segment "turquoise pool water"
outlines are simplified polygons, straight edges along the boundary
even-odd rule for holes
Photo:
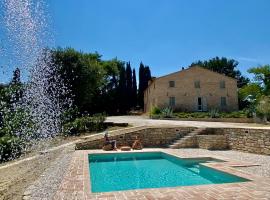
[[[183,159],[160,152],[156,153],[126,153],[104,154],[93,154],[89,155],[89,166],[92,192],[103,192],[127,190],[133,189],[154,188],[184,186],[210,184],[230,183],[237,182],[243,182],[248,180],[229,174],[206,167],[199,163],[212,162],[214,159]]]

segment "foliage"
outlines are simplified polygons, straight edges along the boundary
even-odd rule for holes
[[[135,69],[133,69],[132,76],[132,99],[131,97],[132,101],[132,106],[134,109],[137,105],[137,97],[138,99],[137,94],[137,86],[136,73]]]
[[[255,83],[263,89],[263,94],[268,95],[270,95],[270,65],[266,65],[264,66],[254,67],[249,69],[248,72],[254,74]]]
[[[198,118],[234,118],[243,118],[250,117],[248,110],[238,111],[228,113],[226,112],[220,112],[216,109],[213,109],[208,112],[177,112],[173,113],[174,116],[178,118]],[[158,116],[159,115],[153,115],[154,118]]]
[[[136,107],[137,91],[136,74],[135,69],[132,70],[129,62],[126,63],[117,59],[107,60],[102,60],[101,56],[97,53],[92,54],[88,53],[79,52],[73,49],[69,48],[67,49],[56,49],[52,51],[55,65],[59,68],[60,74],[70,91],[70,98],[72,98],[75,106],[81,114],[85,113],[90,114],[101,112],[105,112],[109,114],[122,114],[126,113],[134,107]]]
[[[232,59],[228,59],[224,57],[220,58],[218,57],[216,57],[206,61],[198,61],[194,63],[191,64],[191,66],[197,65],[214,71],[225,75],[233,78],[237,79],[238,88],[240,88],[247,84],[249,81],[249,79],[241,75],[241,73],[238,69],[237,71],[238,62]]]
[[[236,111],[228,113],[220,113],[220,117],[223,118],[249,118],[250,116],[248,112],[248,110],[244,110],[240,111]]]
[[[253,73],[254,75],[254,79],[255,81],[240,89],[239,94],[240,98],[249,102],[249,112],[254,114],[255,113],[262,118],[267,119],[268,117],[268,108],[267,110],[268,101],[267,99],[270,94],[270,65],[266,65],[264,66],[254,67],[248,70],[249,73]]]
[[[243,100],[252,101],[250,102],[254,101],[263,94],[263,88],[259,85],[255,83],[250,83],[239,90],[239,98]]]
[[[256,110],[257,116],[261,117],[262,118],[266,121],[268,120],[266,119],[270,119],[270,96],[261,96],[256,105]]]
[[[173,116],[173,109],[170,107],[165,107],[167,108],[163,108],[161,111],[162,117],[167,118],[172,118]]]
[[[138,104],[143,110],[144,106],[144,92],[145,90],[148,86],[148,81],[151,80],[151,72],[149,67],[144,65],[143,63],[140,63],[139,72],[139,82],[138,99]]]
[[[161,114],[161,110],[157,107],[152,107],[150,111],[150,116],[152,116]]]
[[[81,133],[89,131],[98,131],[103,129],[104,127],[104,122],[106,119],[105,115],[103,114],[96,114],[92,116],[86,116],[78,118],[77,118],[72,122],[66,123],[64,126],[64,134],[68,135],[72,135]]]
[[[5,137],[0,137],[0,162],[9,160],[13,159],[17,157],[21,154],[23,145],[22,141],[17,137],[7,136],[3,136]]]
[[[219,118],[220,116],[219,110],[217,109],[211,109],[209,112],[209,116],[212,118]]]

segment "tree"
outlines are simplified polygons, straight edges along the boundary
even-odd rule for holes
[[[255,81],[247,85],[240,89],[239,94],[240,98],[249,102],[250,104],[250,108],[253,113],[256,112],[258,116],[260,116],[264,119],[265,119],[269,118],[270,114],[269,109],[266,107],[270,105],[269,103],[270,87],[270,68],[269,64],[264,66],[254,67],[248,70],[249,73],[253,73],[254,75],[254,79]]]
[[[119,109],[120,113],[125,113],[127,110],[127,95],[126,91],[127,93],[126,80],[126,72],[125,67],[121,66],[120,68],[119,85]]]
[[[268,119],[270,119],[270,96],[264,96],[264,95],[260,97],[257,103],[256,108],[256,112],[258,116],[262,118],[264,122],[267,122]]]
[[[218,58],[220,57],[216,57],[206,61],[198,61],[191,64],[191,67],[195,65],[197,65],[213,71],[216,72],[220,73],[233,78],[237,79],[237,84],[239,89],[240,88],[247,84],[249,81],[249,79],[241,75],[241,73],[237,68],[238,64],[239,64],[236,60],[230,59],[224,58],[226,57]]]
[[[264,66],[254,67],[248,70],[249,73],[253,73],[255,77],[256,78],[254,78],[257,84],[263,88],[263,93],[266,95],[270,95],[270,65],[266,65]]]
[[[144,84],[143,86],[144,82],[144,66],[142,62],[141,61],[139,68],[139,84],[138,99],[138,104],[142,109],[144,106]]]
[[[71,91],[67,94],[73,99],[74,108],[78,108],[79,114],[93,114],[99,112],[106,112],[110,114],[115,114],[119,108],[120,104],[118,103],[120,99],[119,96],[119,78],[120,69],[124,66],[124,62],[114,59],[106,61],[103,61],[98,53],[87,53],[79,52],[73,49],[70,48],[66,49],[57,49],[52,51],[53,56],[54,64],[57,67],[61,77],[67,85],[67,90]]]
[[[134,68],[133,68],[132,83],[132,96],[133,102],[132,106],[135,108],[137,105],[137,86],[136,73]]]
[[[15,107],[15,104],[18,104],[22,97],[23,93],[21,80],[20,75],[20,70],[21,69],[17,68],[13,71],[13,76],[11,81],[9,85],[10,88],[11,86],[11,91],[13,91],[13,94],[11,96],[11,105],[12,103]]]
[[[145,90],[148,86],[148,81],[151,80],[151,74],[150,67],[148,66],[144,66],[144,64],[142,63],[140,63],[139,72],[139,86],[138,99],[138,103],[139,105],[143,110],[144,106],[144,92]]]
[[[20,75],[20,69],[18,68],[17,67],[13,73],[13,77],[11,83],[12,84],[21,84]]]
[[[133,98],[132,93],[133,95],[132,86],[132,72],[130,64],[130,62],[127,62],[126,67],[126,91],[127,99],[126,97],[127,101],[127,109],[131,109],[133,102]]]

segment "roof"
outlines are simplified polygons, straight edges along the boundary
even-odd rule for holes
[[[158,79],[161,79],[165,77],[173,75],[179,73],[186,71],[187,71],[196,67],[197,68],[201,68],[199,69],[205,70],[209,72],[215,73],[215,74],[223,76],[227,78],[232,79],[236,81],[238,80],[234,78],[233,78],[217,72],[201,67],[197,65],[193,65],[195,66],[192,66],[188,68],[175,72],[162,76],[156,78],[152,80],[151,84],[147,86],[149,87],[152,83]]]

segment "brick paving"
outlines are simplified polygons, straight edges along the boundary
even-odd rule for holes
[[[95,153],[104,153],[104,151],[98,150],[83,150],[74,152],[73,158],[70,164],[69,168],[53,199],[56,200],[93,200],[91,199],[100,200],[176,200],[180,199],[183,200],[187,199],[218,200],[235,199],[239,200],[258,199],[270,199],[270,177],[262,177],[238,170],[232,166],[251,166],[255,164],[253,163],[232,160],[228,158],[223,158],[214,155],[210,157],[218,159],[225,159],[227,162],[211,163],[205,163],[204,165],[226,172],[251,180],[248,182],[223,184],[217,184],[194,186],[187,186],[168,188],[148,189],[132,190],[115,192],[97,193],[91,193],[90,179],[89,174],[88,154]],[[193,153],[193,155],[184,153],[179,150],[155,149],[147,149],[143,152],[150,151],[160,151],[181,157],[189,158],[199,156]]]

